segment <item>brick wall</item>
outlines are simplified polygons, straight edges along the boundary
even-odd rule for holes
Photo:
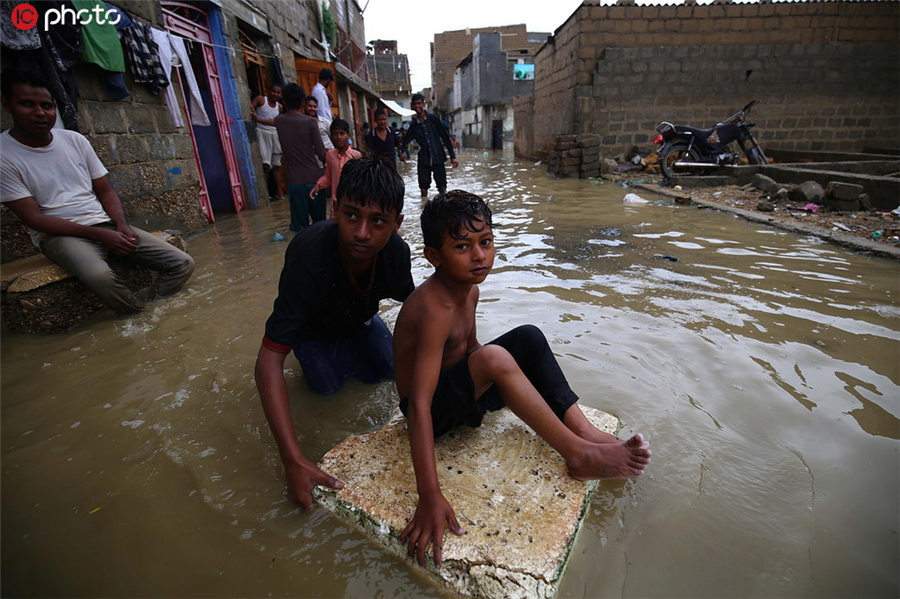
[[[753,113],[761,143],[790,149],[860,150],[866,145],[900,145],[900,2],[821,2],[817,3],[684,5],[672,6],[599,6],[586,4],[578,9],[536,56],[535,112],[547,118],[535,119],[534,145],[520,152],[535,155],[550,152],[559,134],[600,134],[603,153],[617,153],[633,143],[648,143],[658,120],[674,120],[705,127],[728,116],[752,99],[760,100]]]

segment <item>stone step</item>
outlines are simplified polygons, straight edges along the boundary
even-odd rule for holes
[[[2,289],[3,328],[10,331],[25,333],[52,333],[66,331],[106,307],[97,297],[66,271],[40,254],[0,264],[0,285]],[[113,256],[110,261],[112,268],[127,286],[135,291],[154,285],[156,276],[147,267],[124,262]],[[152,233],[184,251],[185,245],[181,235],[173,231],[155,231]]]

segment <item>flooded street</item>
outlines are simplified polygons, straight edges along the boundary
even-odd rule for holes
[[[482,343],[521,323],[542,327],[582,403],[616,414],[625,433],[642,432],[651,440],[655,457],[647,475],[635,481],[601,483],[561,584],[560,597],[894,597],[898,595],[900,462],[900,265],[707,210],[674,207],[667,200],[629,206],[621,201],[627,190],[599,181],[553,180],[532,163],[469,151],[449,185],[483,195],[494,211],[497,254],[494,271],[482,286],[477,322]],[[185,293],[157,303],[137,318],[100,320],[56,337],[4,336],[2,346],[2,555],[4,595],[425,597],[443,596],[429,580],[320,508],[303,514],[285,500],[280,462],[258,399],[252,370],[287,245],[270,241],[275,231],[287,232],[287,203],[221,219],[213,229],[188,241],[198,268]],[[333,398],[308,393],[295,358],[286,362],[295,423],[305,455],[316,460],[343,437],[375,428],[387,419],[398,401],[392,384],[350,386]],[[402,234],[412,248],[416,284],[431,272],[422,252],[414,164],[402,168],[408,192]],[[400,304],[382,302],[385,318],[392,326]]]

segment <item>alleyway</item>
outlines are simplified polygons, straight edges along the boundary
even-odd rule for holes
[[[478,327],[483,343],[517,324],[534,323],[544,330],[582,402],[618,415],[627,431],[644,432],[653,442],[654,463],[641,481],[601,485],[562,583],[560,596],[877,596],[897,589],[897,440],[900,436],[900,302],[896,264],[710,211],[653,201],[644,205],[623,204],[624,190],[606,182],[551,179],[532,163],[467,151],[449,185],[482,194],[494,209],[498,254],[494,272],[482,287]],[[188,241],[198,267],[187,291],[131,319],[102,319],[68,334],[43,337],[5,336],[2,348],[3,565],[6,595],[271,595],[423,597],[439,593],[427,580],[322,510],[303,515],[282,497],[282,473],[253,382],[252,369],[287,245],[271,241],[274,231],[287,232],[286,203],[219,219],[213,229]],[[318,457],[349,433],[364,431],[386,421],[397,400],[392,386],[353,386],[332,398],[307,393],[296,361],[287,360],[295,421],[306,455]],[[404,166],[408,195],[403,235],[412,246],[416,284],[430,272],[422,252],[414,167]],[[382,303],[391,324],[400,306]]]

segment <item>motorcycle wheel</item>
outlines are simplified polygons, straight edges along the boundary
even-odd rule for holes
[[[664,145],[660,151],[658,157],[659,163],[664,179],[668,180],[674,178],[674,164],[678,161],[686,157],[693,161],[700,161],[700,155],[694,147],[689,149],[689,145],[685,142],[672,142]]]

